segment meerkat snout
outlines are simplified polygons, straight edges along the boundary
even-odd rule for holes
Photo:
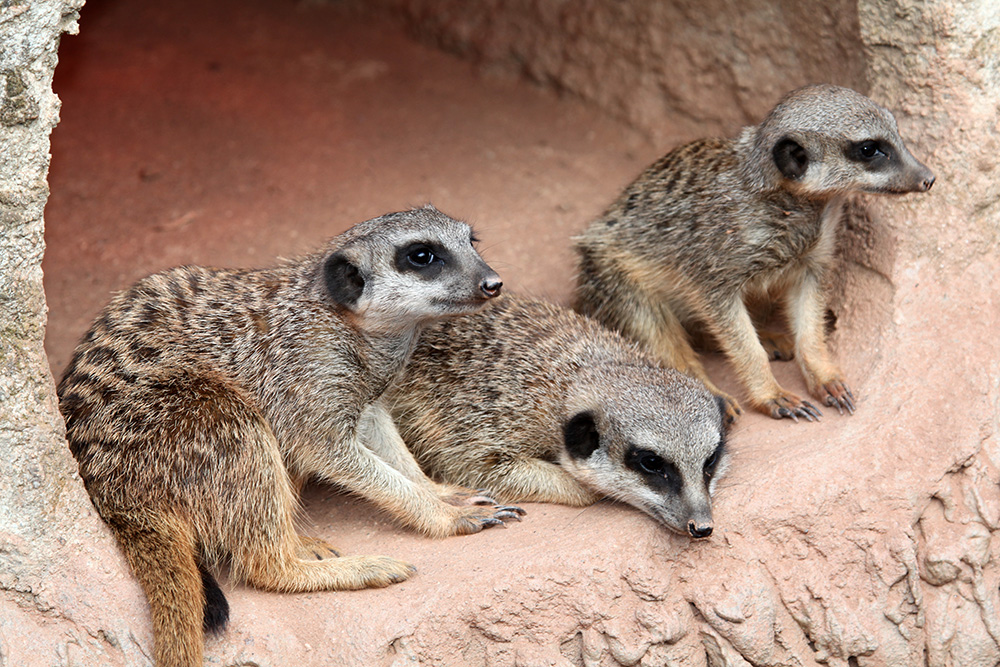
[[[492,298],[497,296],[500,294],[503,283],[502,282],[497,274],[492,274],[491,276],[484,278],[480,285],[480,289],[487,298]]]
[[[706,523],[699,524],[693,520],[688,522],[688,531],[691,536],[695,538],[705,538],[710,537],[713,531],[713,527],[710,522],[706,524]]]

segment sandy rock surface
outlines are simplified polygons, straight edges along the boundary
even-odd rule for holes
[[[732,433],[734,461],[716,496],[716,533],[701,543],[668,534],[639,512],[608,502],[582,509],[530,504],[524,522],[466,537],[432,541],[393,525],[367,505],[318,486],[305,494],[305,532],[327,538],[346,553],[388,554],[417,565],[415,578],[384,590],[280,596],[222,582],[233,610],[230,630],[207,643],[208,665],[675,665],[988,666],[1000,663],[1000,547],[993,536],[1000,527],[1000,305],[998,239],[996,27],[945,6],[901,2],[858,6],[866,61],[842,66],[840,84],[863,71],[873,97],[895,110],[908,145],[939,177],[929,196],[873,201],[844,230],[844,265],[833,291],[838,327],[832,342],[860,400],[857,415],[797,425],[747,414]],[[78,337],[112,292],[155,270],[182,263],[249,267],[301,252],[368,216],[429,201],[478,227],[483,254],[515,290],[567,301],[574,265],[567,241],[646,165],[672,146],[611,122],[592,108],[414,43],[395,25],[317,3],[219,2],[128,3],[118,0],[83,8],[80,37],[64,37],[54,86],[64,105],[54,136],[46,221],[45,284],[49,313],[45,352],[58,375]],[[111,539],[89,504],[60,436],[40,344],[41,307],[28,305],[37,318],[5,343],[3,362],[30,382],[0,385],[24,409],[1,422],[0,447],[13,471],[0,480],[0,665],[148,665],[152,641],[145,602]],[[53,41],[28,54],[40,115],[2,129],[46,134],[57,113],[44,76]],[[28,239],[14,251],[37,262],[40,205],[4,228],[4,241]],[[778,381],[793,391],[805,392],[794,364],[774,364]],[[70,4],[44,1],[53,40]],[[30,261],[0,263],[7,286]],[[735,392],[727,366],[714,359],[709,371]],[[456,23],[419,24],[445,42]],[[667,132],[678,139],[694,136],[690,117]],[[44,148],[24,152],[44,174]],[[723,125],[748,114],[727,112],[711,122]]]

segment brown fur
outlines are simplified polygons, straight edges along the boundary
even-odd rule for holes
[[[58,389],[71,449],[93,502],[116,535],[150,602],[158,667],[202,665],[202,628],[224,625],[227,605],[208,569],[228,561],[233,579],[272,591],[344,590],[384,586],[410,578],[415,568],[391,557],[341,556],[322,540],[299,536],[295,526],[299,486],[312,476],[368,499],[402,523],[433,537],[471,533],[517,515],[475,494],[436,484],[420,473],[382,404],[381,394],[403,369],[421,328],[437,318],[474,311],[499,291],[499,279],[471,247],[469,227],[429,207],[385,216],[354,226],[317,253],[267,270],[221,270],[187,266],[153,275],[113,298],[80,343]],[[448,505],[457,498],[486,505]]]
[[[853,396],[827,348],[824,329],[825,301],[823,288],[833,261],[837,233],[846,195],[857,192],[892,194],[928,190],[934,176],[906,150],[890,113],[854,91],[827,85],[805,87],[788,94],[759,126],[746,128],[735,140],[704,139],[676,148],[646,170],[575,242],[580,259],[575,308],[649,347],[662,362],[704,380],[714,392],[726,400],[731,419],[742,412],[737,402],[711,384],[688,338],[696,330],[715,340],[734,366],[754,408],[775,417],[819,419],[820,410],[779,386],[768,366],[769,357],[797,358],[811,394],[827,405],[854,412]],[[768,333],[770,355],[761,344],[754,315],[774,313],[786,319],[791,339]]]

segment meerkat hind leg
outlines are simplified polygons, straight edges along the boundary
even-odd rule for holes
[[[341,553],[326,541],[320,538],[311,537],[299,535],[299,546],[297,552],[299,558],[303,560],[311,560],[309,559],[322,560],[329,558],[340,557]]]
[[[776,328],[769,328],[758,328],[758,337],[761,345],[767,354],[769,359],[776,361],[792,361],[795,357],[795,338],[789,333]]]
[[[280,469],[270,485],[266,483],[248,484],[244,488],[248,494],[247,506],[254,509],[244,517],[230,517],[227,523],[228,550],[232,559],[232,570],[236,577],[255,587],[280,592],[303,592],[323,590],[350,590],[385,586],[408,579],[416,571],[412,565],[393,558],[382,556],[338,556],[338,552],[323,540],[299,535],[294,528],[295,498],[290,484],[281,479],[284,470]]]
[[[299,536],[295,526],[295,513],[299,502],[296,487],[284,463],[277,441],[262,417],[251,412],[220,426],[208,423],[201,423],[202,440],[214,448],[226,452],[226,458],[203,470],[207,482],[191,492],[191,513],[199,541],[210,554],[229,554],[232,578],[260,589],[283,592],[300,592],[324,590],[347,590],[384,586],[407,579],[415,570],[412,565],[392,558],[379,556],[360,556],[332,557],[336,551],[321,539]],[[228,397],[237,408],[240,398],[234,394]],[[219,395],[217,403],[227,396]]]
[[[644,344],[668,367],[673,368],[701,380],[713,394],[725,401],[727,421],[732,422],[742,414],[742,409],[736,399],[716,386],[709,378],[697,354],[692,347],[688,334],[683,324],[671,308],[665,303],[655,307],[645,301],[633,304],[633,314],[624,330],[626,335]]]
[[[783,305],[785,298],[785,286],[781,284],[762,294],[744,295],[744,302],[750,315],[761,345],[767,353],[769,359],[776,361],[792,361],[795,357],[795,337],[789,330],[790,324]]]

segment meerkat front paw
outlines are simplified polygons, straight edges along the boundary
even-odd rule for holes
[[[790,418],[797,423],[800,416],[810,422],[819,421],[822,416],[821,411],[810,403],[802,400],[798,396],[782,390],[778,396],[763,401],[760,405],[760,410],[776,419]]]
[[[743,410],[736,399],[729,395],[719,391],[714,391],[714,395],[723,403],[724,422],[728,424],[732,424],[743,414]]]
[[[495,505],[489,506],[476,505],[464,508],[457,513],[451,526],[453,535],[460,535],[476,533],[486,528],[505,525],[505,521],[515,520],[520,521],[522,516],[527,513],[519,507]]]
[[[846,411],[853,416],[856,408],[855,406],[853,393],[842,379],[834,379],[819,386],[814,393],[826,406],[836,407],[841,416]]]

